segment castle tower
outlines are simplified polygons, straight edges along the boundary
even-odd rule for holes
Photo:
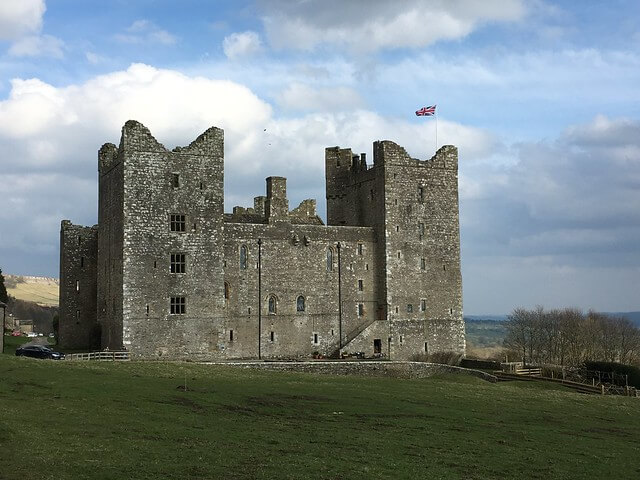
[[[222,256],[223,242],[223,130],[210,128],[187,147],[179,147],[170,152],[156,141],[147,128],[138,122],[128,121],[123,128],[120,146],[105,144],[99,153],[98,318],[102,326],[102,345],[111,349],[128,348],[135,357],[216,355],[222,330],[224,301]]]
[[[377,318],[379,325],[369,328],[379,341],[386,341],[384,347],[393,359],[409,359],[418,354],[445,351],[464,352],[464,327],[462,315],[462,289],[460,261],[457,161],[457,148],[444,145],[431,160],[422,161],[411,158],[403,148],[390,141],[374,142],[374,164],[372,168],[367,167],[361,156],[354,156],[349,149],[327,148],[325,157],[327,186],[327,213],[329,225],[357,225],[374,227],[378,241],[375,253],[379,269],[376,273],[376,287],[378,307]],[[356,342],[370,339],[355,339]]]

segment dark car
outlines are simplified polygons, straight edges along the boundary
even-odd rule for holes
[[[55,351],[48,347],[43,345],[29,345],[17,348],[15,354],[15,356],[26,356],[36,358],[41,358],[57,360],[61,360],[65,358],[65,354],[60,352]]]

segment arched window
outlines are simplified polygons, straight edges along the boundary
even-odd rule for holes
[[[240,249],[240,269],[247,269],[247,262],[248,254],[247,247],[243,244]]]
[[[330,248],[328,248],[327,251],[326,263],[326,267],[327,271],[333,271],[333,250]]]
[[[301,295],[297,298],[296,307],[297,312],[304,312],[305,310],[305,300],[304,296]]]
[[[268,300],[268,313],[271,314],[276,314],[277,306],[276,296],[271,295]]]
[[[224,296],[225,300],[229,300],[230,296],[230,287],[228,283],[226,282],[224,282]]]

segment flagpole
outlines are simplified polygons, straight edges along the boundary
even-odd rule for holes
[[[435,150],[437,153],[438,147],[437,133],[438,131],[438,123],[437,119],[438,117],[437,113],[433,116],[435,116],[435,140],[436,146]]]

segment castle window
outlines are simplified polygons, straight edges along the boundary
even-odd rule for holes
[[[328,248],[326,254],[326,267],[327,271],[333,271],[333,250],[330,248]]]
[[[399,335],[399,342],[402,346],[403,342],[403,335]]]
[[[150,309],[148,304],[146,304],[146,315],[150,315],[149,314]]]
[[[358,256],[359,255],[363,255],[363,244],[359,243],[357,247]]]
[[[400,259],[401,257],[401,253],[399,250],[397,253],[397,258]]]
[[[358,303],[358,316],[363,316],[364,314],[364,306],[361,302],[359,305]]]
[[[428,344],[426,341],[424,344],[424,349],[425,353],[428,353]]]
[[[76,280],[76,292],[79,292],[80,288],[80,281],[78,280]]]
[[[395,308],[395,313],[399,313],[399,308],[397,305]]]
[[[84,267],[84,257],[81,257],[80,260],[80,266],[81,268]]]
[[[247,263],[248,251],[246,246],[242,245],[240,249],[240,253],[239,262],[240,269],[244,269],[243,270],[247,269]]]
[[[399,232],[399,228],[401,227],[397,226],[394,228],[396,228],[396,232]]]
[[[421,258],[421,261],[420,266],[421,270],[426,270],[426,260],[425,258]]]
[[[228,283],[226,282],[224,282],[224,296],[225,300],[229,300],[230,296],[230,287]]]
[[[367,264],[369,263],[365,264],[365,270],[367,270],[368,272],[369,268],[369,264]]]
[[[443,271],[446,271],[446,265],[443,264]]]
[[[231,329],[229,332],[229,341],[232,342],[233,342],[234,338],[234,331]]]
[[[181,315],[186,313],[186,297],[170,297],[170,314],[175,315]]]
[[[453,314],[453,310],[454,309],[450,308],[450,314]]]
[[[421,311],[424,312],[426,311],[426,299],[421,299],[420,308]]]
[[[412,313],[413,311],[413,305],[411,304],[407,304],[407,313]]]
[[[370,191],[370,201],[373,201],[375,197],[375,192],[372,188]]]
[[[359,291],[363,291],[363,280],[359,279],[361,280],[358,280],[358,289]]]
[[[270,341],[273,342],[275,341],[275,335],[274,331],[271,331],[270,334]]]
[[[157,268],[157,261],[154,261],[153,267],[154,269]]]
[[[185,232],[186,228],[186,216],[182,214],[170,214],[170,231],[175,232]]]
[[[174,189],[180,188],[179,187],[179,174],[175,173],[172,176],[172,185]]]
[[[200,182],[199,187],[200,185],[200,190],[203,190],[204,187],[203,182]]]
[[[318,334],[314,333],[313,342],[316,346],[319,342]]]
[[[78,324],[80,320],[80,310],[76,310],[76,323]]]
[[[170,256],[170,272],[176,274],[184,274],[186,271],[186,255],[183,253],[171,253]]]
[[[424,188],[423,186],[419,186],[418,189],[418,200],[420,203],[424,203]]]
[[[297,312],[304,312],[305,310],[305,300],[304,296],[301,295],[297,297],[296,308]]]
[[[268,313],[271,314],[276,314],[277,310],[277,301],[275,296],[271,295],[268,300]]]
[[[420,238],[421,240],[424,236],[425,231],[425,227],[424,223],[420,222],[418,226],[419,228],[419,232]]]

